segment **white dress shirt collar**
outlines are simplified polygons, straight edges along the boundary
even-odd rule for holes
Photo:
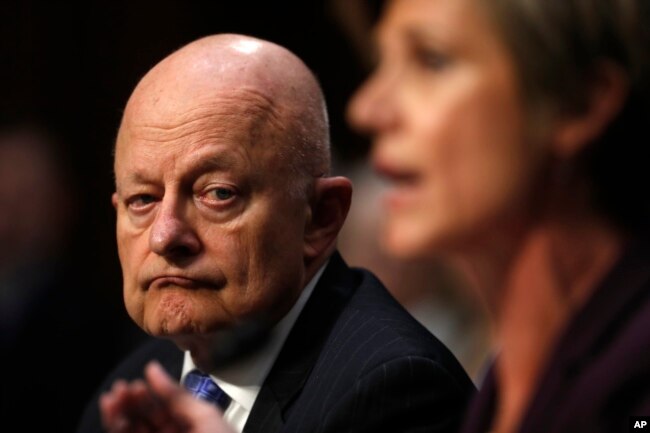
[[[238,431],[242,431],[248,417],[262,385],[274,363],[291,330],[329,261],[327,261],[305,287],[292,308],[272,329],[269,340],[263,349],[257,351],[249,357],[231,366],[211,372],[210,376],[233,400],[224,414],[224,418]],[[181,383],[188,372],[196,367],[189,352],[185,351],[181,379]]]

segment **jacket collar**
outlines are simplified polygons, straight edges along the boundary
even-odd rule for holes
[[[314,291],[297,320],[260,391],[244,429],[245,433],[267,433],[279,430],[285,422],[287,410],[297,394],[303,387],[313,367],[334,324],[347,301],[354,292],[355,282],[354,274],[348,267],[338,253],[334,253]]]

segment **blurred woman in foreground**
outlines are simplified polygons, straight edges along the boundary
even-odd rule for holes
[[[467,418],[466,432],[575,432],[626,431],[630,415],[650,415],[650,275],[648,163],[642,155],[649,142],[650,4],[644,0],[397,0],[389,2],[377,29],[380,60],[377,70],[350,103],[350,119],[354,125],[375,136],[372,158],[375,168],[394,183],[384,202],[387,213],[383,242],[387,250],[400,257],[445,257],[465,271],[490,306],[495,326],[496,360]]]

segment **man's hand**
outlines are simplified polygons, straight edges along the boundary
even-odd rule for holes
[[[157,362],[150,362],[145,369],[146,383],[140,379],[129,383],[117,380],[110,391],[100,397],[100,410],[104,427],[109,433],[145,433],[149,432],[164,433],[233,433],[232,428],[224,421],[218,408],[211,404],[195,398],[186,390],[178,385]]]

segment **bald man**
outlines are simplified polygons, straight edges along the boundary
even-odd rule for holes
[[[369,272],[349,269],[336,251],[336,238],[350,206],[351,184],[346,178],[330,176],[328,123],[323,96],[314,76],[296,56],[273,43],[238,35],[215,35],[192,42],[160,62],[141,80],[128,101],[116,140],[114,168],[117,188],[111,200],[117,212],[117,239],[126,308],[131,318],[150,335],[158,337],[123,362],[109,377],[99,392],[109,392],[91,402],[80,424],[79,432],[160,430],[174,426],[173,410],[159,398],[152,398],[141,379],[149,361],[158,360],[173,379],[183,383],[197,372],[208,376],[216,385],[206,385],[221,392],[216,400],[231,427],[238,432],[385,431],[393,426],[401,431],[454,431],[473,385],[454,357],[441,344],[405,312]],[[230,364],[215,361],[223,331],[255,319],[269,329],[269,338],[245,358]]]

